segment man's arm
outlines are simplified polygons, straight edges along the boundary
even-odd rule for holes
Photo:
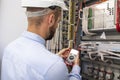
[[[68,70],[65,63],[64,64],[63,60],[58,60],[60,61],[57,61],[54,65],[50,67],[45,76],[47,78],[44,80],[81,80],[81,77],[79,73],[80,71],[80,67],[76,65],[75,64],[70,74],[69,75]]]
[[[74,65],[71,72],[70,72],[69,76],[69,80],[82,80],[80,75],[80,71],[81,69],[78,65]]]
[[[72,70],[69,75],[69,80],[81,80],[80,71],[81,69],[79,65],[80,65],[80,63],[79,54],[78,54],[75,59],[73,63],[73,67]],[[65,48],[61,50],[58,54],[58,55],[64,59],[67,58],[69,54],[71,49],[69,48]]]

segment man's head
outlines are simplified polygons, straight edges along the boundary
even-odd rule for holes
[[[66,10],[68,8],[66,8],[63,0],[23,0],[22,6],[23,5],[25,7],[27,7],[27,11],[26,13],[28,17],[28,31],[30,31],[38,34],[44,38],[45,40],[49,40],[52,39],[52,38],[54,35],[59,22],[61,17],[61,11],[62,9]]]
[[[27,12],[29,12],[29,14],[27,14],[28,18],[28,27],[29,25],[28,30],[33,29],[31,30],[36,30],[34,32],[38,34],[40,33],[41,37],[42,35],[41,35],[42,33],[43,35],[44,39],[48,40],[52,39],[52,38],[54,35],[58,24],[60,20],[61,14],[61,8],[57,7],[54,8],[56,9],[44,8],[33,8],[29,7],[28,9],[27,7]],[[40,31],[41,30],[43,31]]]

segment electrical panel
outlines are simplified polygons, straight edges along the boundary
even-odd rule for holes
[[[81,51],[81,67],[82,69],[81,74],[83,78],[82,80],[120,80],[120,39],[119,26],[120,14],[119,16],[120,10],[119,8],[120,4],[120,0],[106,0],[106,1],[95,3],[91,5],[83,7],[83,12],[81,20],[83,21],[81,22],[82,28],[82,35],[81,41],[79,47]],[[88,3],[86,4],[88,5]]]

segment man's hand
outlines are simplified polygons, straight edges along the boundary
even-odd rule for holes
[[[65,48],[61,50],[56,54],[58,55],[64,59],[66,59],[68,57],[70,50],[70,48]]]
[[[65,48],[61,50],[56,54],[58,55],[64,59],[66,64],[69,65],[80,65],[79,53],[78,55],[77,55],[73,63],[73,64],[68,63],[66,60],[69,55],[71,49],[69,48]]]

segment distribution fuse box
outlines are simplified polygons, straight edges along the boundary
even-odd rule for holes
[[[120,0],[107,0],[107,1],[95,4],[95,3],[91,5],[87,6],[86,5],[83,9],[82,26],[82,32],[83,32],[82,36],[81,43],[79,46],[81,50],[81,67],[82,69],[81,74],[83,78],[83,80],[120,80],[120,32]]]

